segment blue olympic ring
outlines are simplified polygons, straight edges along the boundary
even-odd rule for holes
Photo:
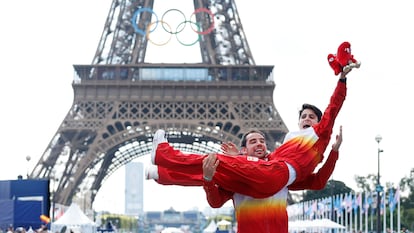
[[[158,21],[158,17],[155,13],[151,8],[141,8],[137,10],[136,10],[132,18],[131,19],[132,24],[136,33],[141,34],[143,36],[147,35],[146,34],[146,32],[138,28],[138,26],[136,22],[138,15],[139,15],[143,12],[145,12],[145,11],[155,15],[156,19],[156,21]],[[155,29],[156,28],[152,29],[155,30]]]

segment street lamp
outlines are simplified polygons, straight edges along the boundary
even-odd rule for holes
[[[378,156],[378,168],[376,189],[377,193],[377,233],[380,233],[381,231],[381,217],[380,213],[381,203],[381,195],[380,197],[383,188],[382,187],[380,183],[380,153],[383,152],[379,145],[382,139],[382,137],[381,135],[377,135],[375,138],[378,144],[378,152],[377,150]]]

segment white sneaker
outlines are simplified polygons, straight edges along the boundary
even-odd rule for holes
[[[145,169],[145,178],[148,180],[152,179],[157,180],[159,179],[158,170],[158,166],[151,164],[149,164]]]
[[[153,142],[151,154],[151,160],[152,164],[155,164],[155,160],[156,152],[158,145],[159,144],[164,142],[168,142],[166,138],[165,137],[165,131],[161,129],[158,129],[155,133],[153,138]]]

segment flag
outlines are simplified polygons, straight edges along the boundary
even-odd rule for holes
[[[315,211],[316,213],[317,207],[317,201],[315,200],[311,200],[313,201],[309,201],[308,204],[306,211],[306,215],[311,219],[314,215]]]
[[[356,198],[355,203],[356,201],[355,205],[356,203],[356,208],[358,208],[358,206],[361,210],[362,206],[362,193],[359,193],[357,197]]]
[[[370,193],[367,193],[366,191],[365,195],[363,208],[365,213],[367,213],[369,208],[370,204],[368,200],[369,200]]]
[[[376,206],[374,204],[374,196],[372,192],[368,195],[368,204],[371,208],[371,215],[375,215],[374,214],[376,210]]]
[[[344,195],[340,194],[338,195],[337,195],[335,204],[335,208],[338,216],[341,216],[342,214],[343,209],[342,202],[343,196]]]
[[[356,199],[356,200],[358,207],[361,207],[362,205],[362,193],[359,193]]]
[[[385,190],[384,188],[384,193],[381,197],[380,211],[381,215],[384,215],[385,199]]]
[[[400,202],[400,189],[401,188],[397,187],[394,197],[394,202],[395,204]]]
[[[336,195],[334,199],[334,209],[337,213],[339,211],[341,207],[341,203],[339,195]]]
[[[401,232],[401,228],[400,230],[401,225],[400,212],[400,187],[397,187],[396,194],[395,192],[394,199],[395,201],[393,202],[397,203],[397,232]]]
[[[352,200],[352,207],[355,213],[356,209],[357,211],[358,205],[358,198],[357,194],[355,194],[353,199]]]
[[[392,188],[391,187],[389,191],[388,202],[389,207],[391,214],[394,210],[396,202],[395,204],[394,200],[394,193]]]
[[[318,200],[313,200],[313,202],[311,208],[312,211],[311,216],[313,216],[316,212],[317,214],[318,206]]]
[[[353,207],[353,198],[352,193],[349,193],[346,200],[346,208],[347,212],[351,212],[351,211]]]

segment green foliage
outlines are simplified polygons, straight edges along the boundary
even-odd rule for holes
[[[401,221],[401,225],[409,229],[414,229],[414,169],[412,169],[409,176],[406,176],[401,179],[398,185],[399,185],[401,192],[408,193],[408,195],[400,197]],[[377,183],[377,177],[378,176],[371,174],[366,177],[358,176],[354,177],[357,185],[362,191],[375,192],[375,187]],[[386,190],[392,188],[395,194],[395,186],[391,183],[386,183]],[[396,216],[395,210],[394,215]]]
[[[346,186],[344,182],[333,180],[329,180],[327,184],[324,189],[320,190],[308,190],[304,193],[302,201],[306,201],[311,200],[328,197],[338,194],[344,193],[348,193],[353,190],[352,189]]]
[[[357,184],[357,187],[362,190],[371,192],[371,191],[375,190],[375,184],[376,176],[370,175],[367,176],[369,177],[355,176],[354,178]],[[372,182],[369,182],[370,181]]]
[[[400,191],[406,195],[400,195],[401,224],[401,227],[405,227],[408,229],[414,229],[414,169],[412,169],[409,176],[403,177],[399,183]],[[290,196],[291,201],[295,199],[299,201],[306,201],[325,198],[328,197],[343,193],[355,192],[355,191],[350,188],[346,186],[343,182],[334,180],[329,180],[327,184],[324,189],[316,191],[312,190],[303,191],[303,195],[301,200],[296,199],[294,195]],[[365,177],[363,176],[355,176],[355,181],[359,190],[356,191],[357,192],[375,192],[377,183],[377,175],[370,174]],[[384,189],[386,190],[393,189],[394,193],[396,192],[396,187],[391,183],[386,183]],[[393,213],[395,220],[397,216],[395,209]],[[388,195],[388,191],[385,193]],[[388,197],[385,199],[388,200]],[[375,216],[372,217],[376,218]]]
[[[410,176],[408,178],[407,176],[401,179],[400,183],[399,185],[402,191],[409,190],[410,194],[413,194],[414,192],[414,170],[413,168],[410,172]]]
[[[403,226],[409,229],[414,229],[414,208],[409,208],[411,209],[406,209],[402,211],[401,216],[402,222],[401,220],[402,226]]]

